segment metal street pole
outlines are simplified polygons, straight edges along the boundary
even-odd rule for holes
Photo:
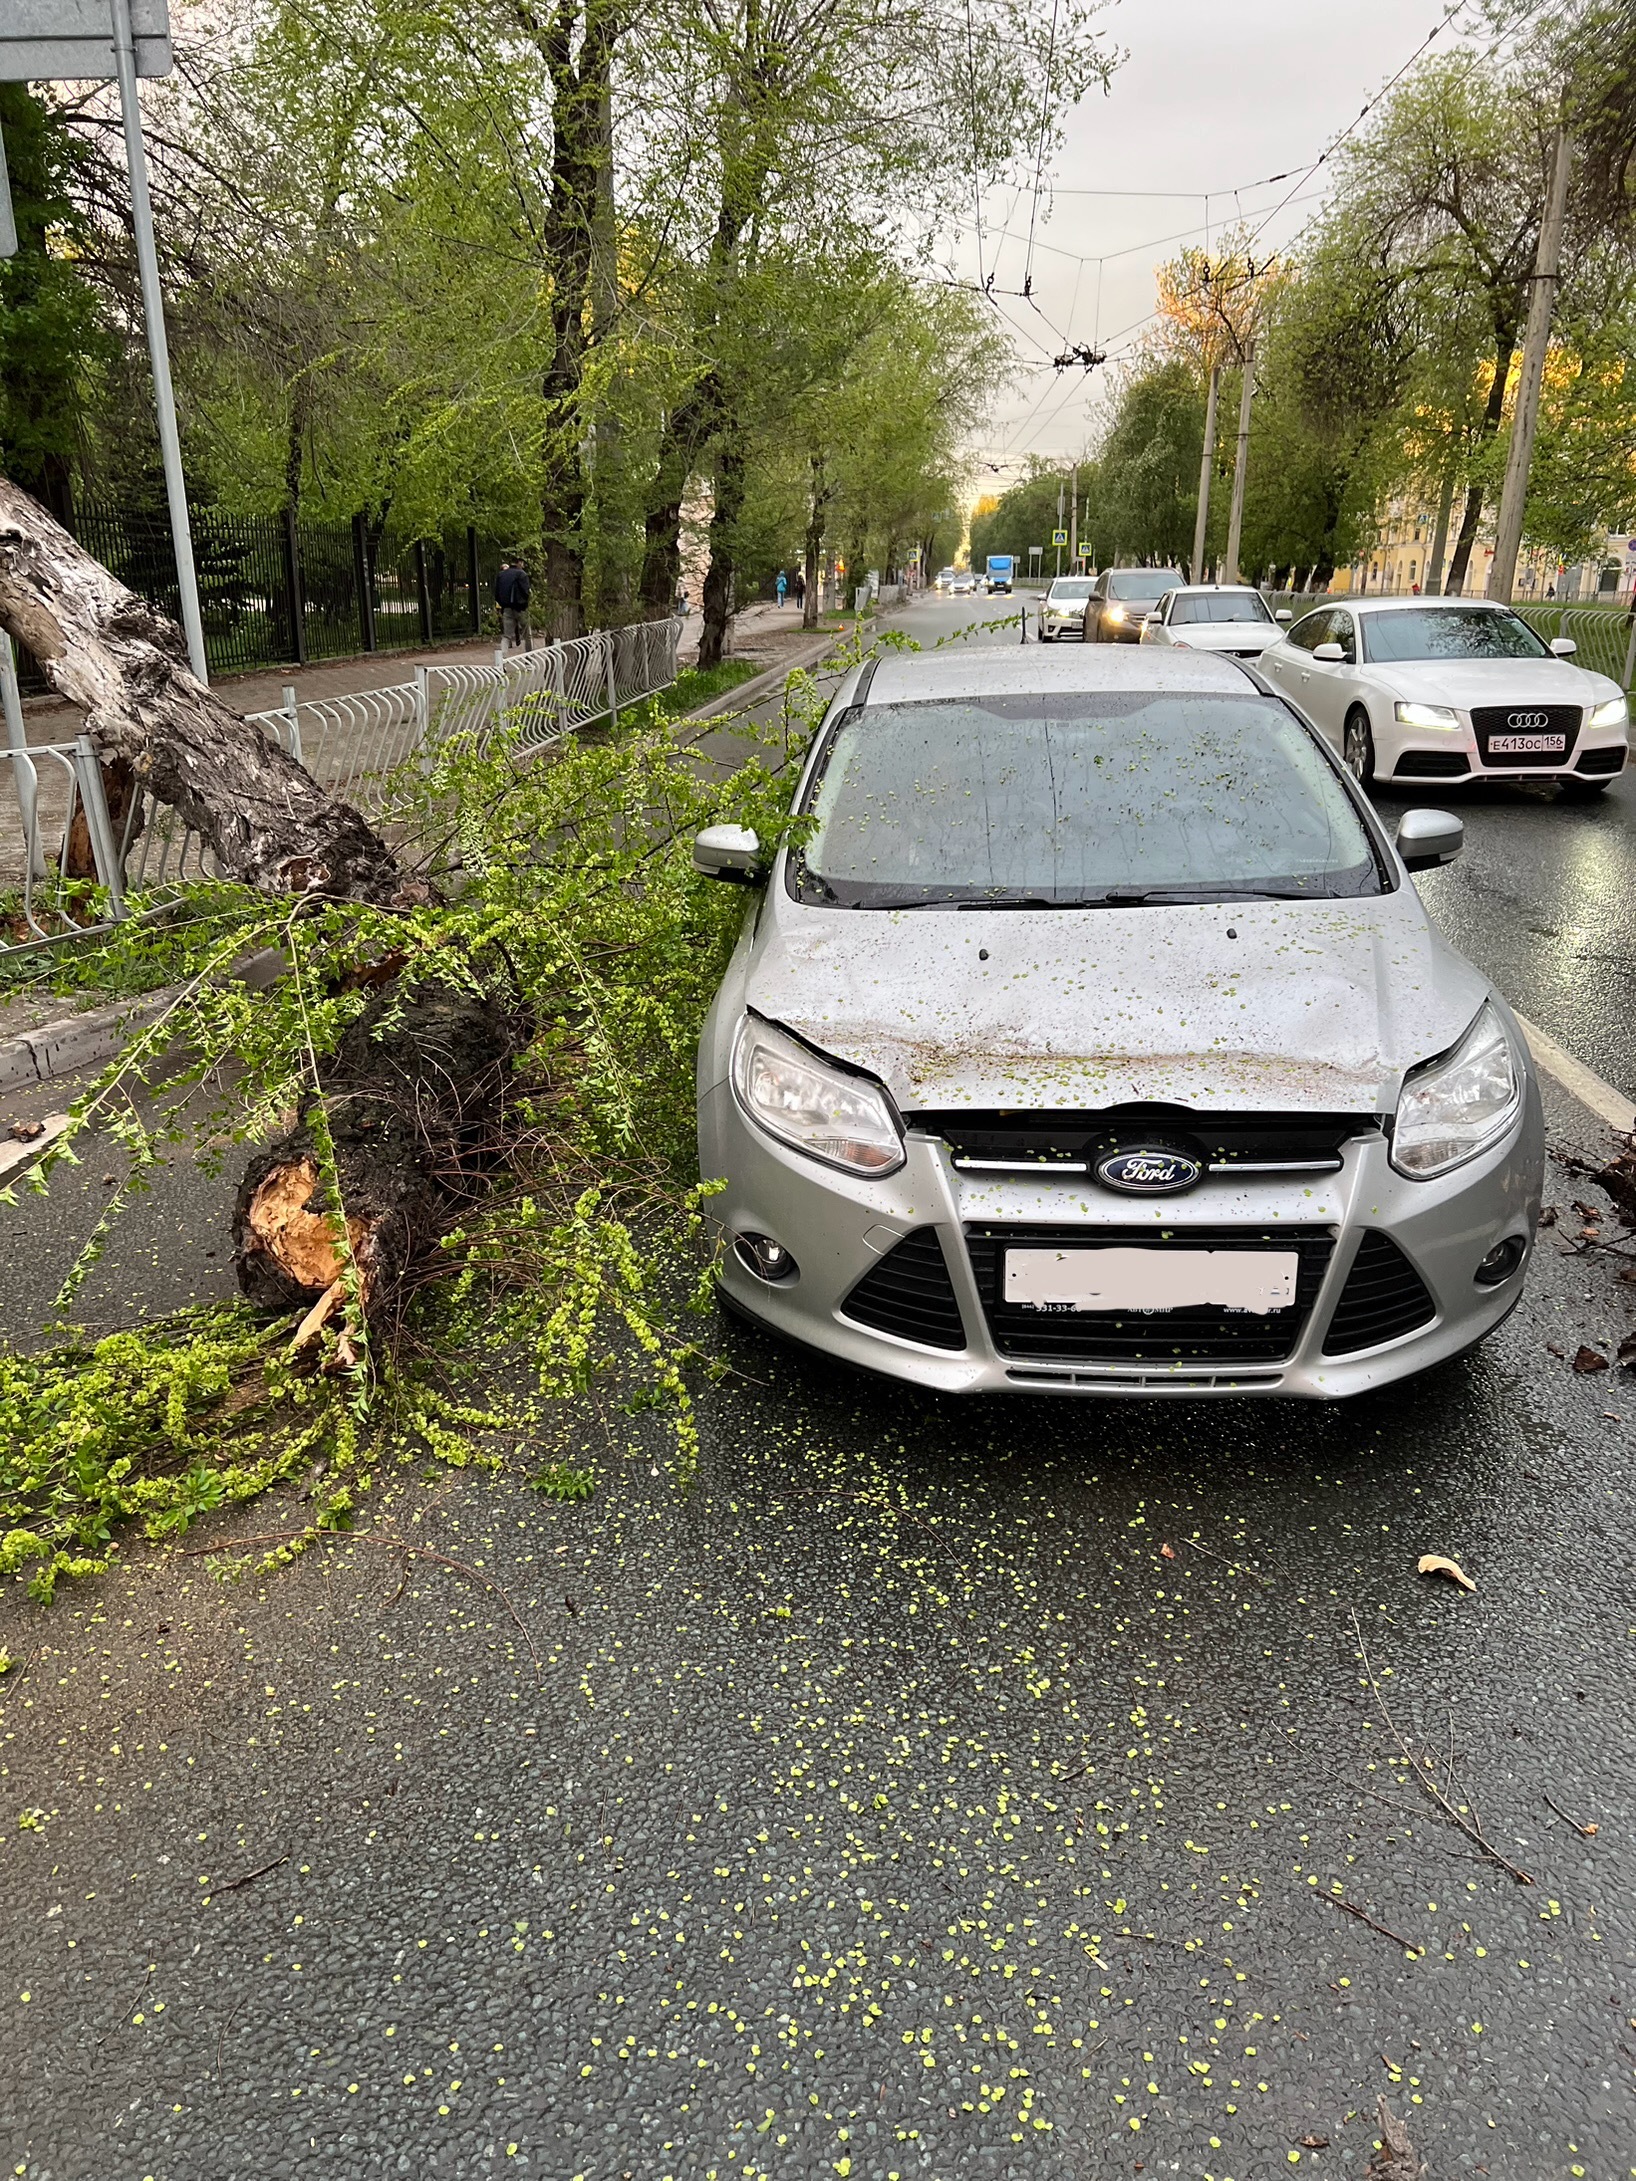
[[[1195,585],[1204,581],[1205,548],[1216,439],[1220,368],[1218,363],[1212,367],[1209,375],[1206,414],[1190,578]]]
[[[116,68],[130,180],[133,234],[139,274],[183,624],[192,670],[199,682],[209,680],[170,367],[140,111],[129,0],[110,0]]]
[[[1078,511],[1077,488],[1077,463],[1071,470],[1070,497],[1069,540],[1070,567],[1077,571],[1078,563]]]
[[[1565,125],[1557,132],[1552,175],[1539,238],[1521,370],[1496,529],[1495,549],[1486,587],[1487,597],[1508,602],[1512,594],[1560,264],[1561,243],[1575,144]]]
[[[1243,380],[1239,413],[1235,467],[1231,500],[1227,542],[1220,579],[1223,583],[1235,584],[1240,581],[1239,556],[1247,472],[1255,372],[1255,344],[1253,340],[1246,345],[1243,363]]]
[[[1056,530],[1060,533],[1064,527],[1064,489],[1059,479],[1059,485]],[[1054,546],[1055,554],[1055,574],[1060,578],[1061,572],[1061,545]]]

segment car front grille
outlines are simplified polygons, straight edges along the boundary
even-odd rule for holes
[[[972,1224],[966,1228],[966,1241],[979,1296],[996,1348],[1002,1356],[1024,1362],[1053,1360],[1141,1364],[1159,1368],[1200,1364],[1270,1364],[1285,1361],[1294,1350],[1313,1307],[1334,1244],[1330,1230],[1315,1227],[1256,1229],[1209,1226],[1172,1228],[1003,1225]],[[1148,1312],[1040,1312],[1005,1303],[1004,1258],[1007,1246],[1043,1245],[1065,1247],[1109,1246],[1190,1249],[1200,1248],[1296,1251],[1299,1262],[1293,1307],[1265,1314],[1214,1307]]]
[[[875,1330],[926,1346],[950,1350],[963,1350],[968,1343],[939,1236],[934,1228],[922,1228],[906,1236],[857,1282],[840,1307],[842,1315]]]
[[[1519,705],[1473,707],[1471,717],[1482,762],[1497,769],[1532,768],[1561,771],[1570,763],[1583,718],[1581,707],[1569,705]],[[1559,751],[1490,752],[1491,738],[1519,733],[1561,736],[1564,744]]]
[[[957,1171],[974,1176],[1073,1177],[1090,1174],[1096,1159],[1111,1151],[1161,1143],[1186,1152],[1213,1174],[1338,1171],[1346,1142],[1380,1132],[1378,1115],[1212,1114],[1154,1103],[1080,1113],[985,1111],[911,1114],[908,1124],[918,1133],[942,1138]]]
[[[1324,1338],[1323,1353],[1328,1356],[1350,1355],[1390,1342],[1428,1323],[1436,1314],[1436,1304],[1417,1271],[1389,1235],[1372,1230],[1364,1235]]]

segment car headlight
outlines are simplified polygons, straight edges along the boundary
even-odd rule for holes
[[[1453,708],[1410,701],[1398,701],[1395,706],[1395,716],[1398,723],[1411,728],[1425,729],[1458,728],[1460,724],[1458,713]]]
[[[824,1060],[786,1034],[750,1015],[739,1028],[732,1063],[732,1084],[743,1109],[765,1131],[790,1147],[832,1166],[873,1177],[893,1172],[906,1162],[903,1140],[883,1087]]]
[[[1622,694],[1594,707],[1588,713],[1586,724],[1588,728],[1606,728],[1627,725],[1629,719],[1628,700]]]
[[[1505,1028],[1491,1004],[1487,1003],[1453,1052],[1412,1072],[1405,1081],[1396,1112],[1390,1156],[1393,1167],[1410,1178],[1431,1178],[1476,1155],[1506,1132],[1522,1103],[1522,1079]]]
[[[1127,617],[1125,607],[1115,604],[1107,606],[1106,611],[1107,618],[1115,622],[1123,622]]]

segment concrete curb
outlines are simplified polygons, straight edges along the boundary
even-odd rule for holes
[[[185,988],[179,985],[66,1017],[0,1042],[0,1091],[29,1088],[106,1064],[138,1030],[170,1008]],[[282,958],[275,949],[264,949],[235,965],[229,974],[260,990],[283,972]]]
[[[739,712],[780,684],[793,672],[805,669],[823,660],[844,638],[843,633],[829,632],[804,649],[801,655],[779,663],[689,712],[678,716],[673,724],[678,725],[706,722]]]

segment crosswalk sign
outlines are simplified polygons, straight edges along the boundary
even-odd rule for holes
[[[1068,532],[1064,529],[1056,529],[1052,535],[1052,543],[1056,548],[1068,544]]]

